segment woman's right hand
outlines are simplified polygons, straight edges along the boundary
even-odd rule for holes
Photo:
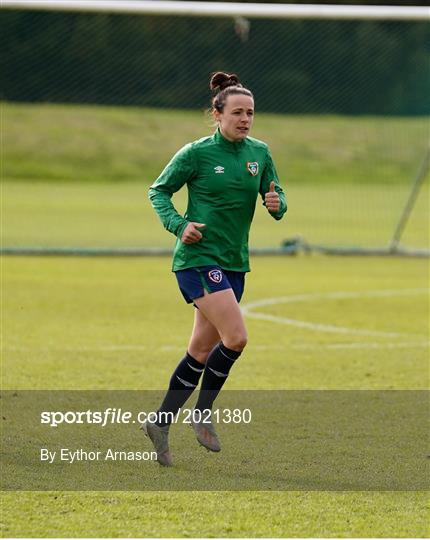
[[[199,229],[203,229],[206,225],[201,223],[195,222],[190,222],[186,227],[183,232],[181,237],[181,241],[185,244],[190,244],[195,243],[201,240],[202,236],[203,236]]]

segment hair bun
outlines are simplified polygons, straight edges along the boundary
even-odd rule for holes
[[[219,92],[230,86],[242,86],[237,75],[235,74],[228,74],[224,72],[217,72],[212,75],[210,82],[210,89],[215,93]]]

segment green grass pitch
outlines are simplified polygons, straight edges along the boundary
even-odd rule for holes
[[[276,301],[250,309],[246,319],[250,342],[226,385],[226,389],[324,389],[359,390],[424,389],[428,386],[429,330],[428,259],[326,257],[301,255],[297,257],[253,257],[242,305],[271,298]],[[183,302],[170,269],[170,258],[68,258],[4,257],[2,263],[2,385],[4,389],[163,389],[186,347],[192,326],[192,309]],[[172,246],[172,237],[163,231],[145,195],[149,184],[171,154],[185,142],[210,132],[200,113],[95,107],[36,106],[4,104],[4,121],[8,135],[4,145],[2,246]],[[225,492],[25,492],[2,492],[1,528],[3,537],[428,537],[428,492],[233,491]],[[250,241],[254,247],[277,246],[283,239],[302,233],[308,241],[375,246],[386,245],[404,203],[427,136],[425,119],[352,119],[257,115],[254,135],[268,140],[287,188],[290,206],[286,219],[278,223],[268,217],[264,209],[257,208]],[[424,186],[403,240],[407,246],[428,246],[428,185]],[[214,457],[196,447],[192,449],[205,464]],[[175,199],[179,209],[185,206],[183,193]],[[327,332],[320,325],[333,327]]]
[[[147,200],[147,189],[176,151],[187,142],[210,134],[213,128],[200,111],[173,111],[112,107],[8,104],[2,105],[3,122],[7,133],[3,146],[3,246],[172,246],[171,236],[162,232],[157,218]],[[410,191],[412,182],[427,150],[428,120],[424,118],[406,118],[274,115],[257,113],[252,134],[270,144],[282,184],[286,188],[290,204],[288,219],[279,224],[267,218],[265,212],[257,211],[251,232],[251,245],[258,247],[274,247],[287,237],[301,235],[309,242],[384,248],[391,238]],[[404,246],[422,248],[429,246],[429,184],[425,182],[402,238]],[[184,190],[175,195],[176,207],[182,211],[187,203]]]
[[[4,350],[3,387],[13,389],[162,389],[185,348],[192,323],[192,309],[180,300],[168,258],[122,259],[34,258],[6,258],[3,262],[4,293],[3,314]],[[299,294],[310,295],[306,302],[284,303],[258,308],[255,312],[366,331],[372,335],[339,334],[295,327],[277,322],[246,318],[250,336],[249,345],[227,384],[227,389],[425,389],[428,371],[428,303],[426,293],[427,260],[302,257],[294,258],[254,258],[243,305],[264,298],[292,297]],[[425,492],[128,492],[3,492],[3,535],[8,536],[229,536],[233,537],[252,536],[427,536],[428,498]],[[319,295],[338,291],[358,293],[352,298],[317,299]],[[369,296],[368,291],[392,291],[380,296]],[[211,458],[203,451],[201,460]],[[383,337],[388,332],[397,336]]]

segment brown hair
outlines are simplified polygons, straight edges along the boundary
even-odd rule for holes
[[[253,93],[241,84],[237,75],[235,74],[229,74],[222,72],[217,72],[212,75],[210,81],[210,88],[213,92],[212,105],[212,111],[215,110],[222,113],[227,99],[229,95],[238,94],[246,95],[253,98]]]

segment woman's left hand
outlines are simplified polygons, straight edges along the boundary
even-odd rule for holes
[[[275,213],[279,211],[280,207],[280,200],[279,195],[275,190],[275,182],[271,181],[270,185],[269,190],[270,191],[265,194],[265,205],[269,212]]]

